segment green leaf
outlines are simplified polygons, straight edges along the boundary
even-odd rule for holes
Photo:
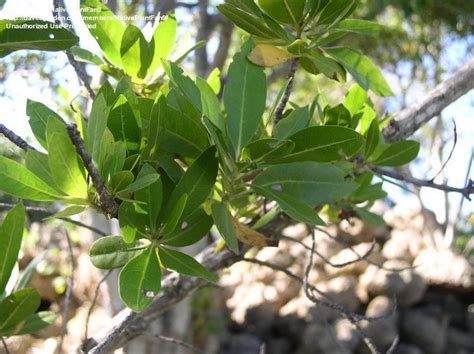
[[[47,51],[57,51],[64,50],[77,44],[79,39],[76,35],[63,28],[59,28],[53,23],[36,19],[17,18],[10,20],[6,19],[0,20],[0,58],[5,56],[15,51],[25,49],[29,49]]]
[[[10,277],[15,264],[17,260],[22,240],[25,220],[25,207],[20,203],[10,210],[5,217],[0,227],[0,243],[3,247],[0,247],[0,294],[3,293]]]
[[[153,53],[148,42],[146,40],[141,30],[137,27],[131,24],[129,24],[126,29],[121,40],[120,53],[122,60],[123,67],[126,73],[134,79],[144,79],[152,60]]]
[[[200,92],[201,97],[202,113],[217,127],[223,132],[225,133],[225,121],[221,111],[219,100],[216,94],[211,87],[203,78],[197,77],[196,80],[196,85]]]
[[[303,13],[305,6],[305,0],[258,0],[258,3],[263,10],[270,16],[276,20],[284,23],[293,25],[295,28],[299,28],[299,26]]]
[[[157,250],[157,254],[161,263],[163,267],[177,272],[181,274],[193,276],[197,276],[208,280],[214,282],[218,280],[218,276],[210,272],[203,266],[192,257],[180,252],[163,247],[159,247]]]
[[[345,174],[338,168],[332,165],[328,164],[313,162],[300,162],[296,163],[284,164],[269,167],[255,178],[252,185],[271,192],[276,192],[287,195],[303,202],[313,207],[320,206],[327,203],[334,203],[346,197],[356,189],[358,185],[354,183],[349,183],[345,181]]]
[[[29,149],[26,154],[25,165],[28,170],[29,170],[47,184],[53,188],[57,189],[56,184],[49,168],[48,155],[42,153],[35,150]]]
[[[213,224],[213,220],[201,207],[188,216],[181,219],[180,226],[160,241],[162,244],[177,247],[185,247],[194,244],[203,238],[210,230]]]
[[[365,158],[368,159],[373,153],[377,147],[379,143],[380,137],[380,133],[379,124],[377,120],[378,119],[374,119],[371,124],[367,132],[365,151]]]
[[[360,86],[366,90],[371,90],[376,94],[380,96],[392,96],[393,92],[383,76],[380,70],[368,57],[361,54],[354,49],[342,47],[335,47],[333,48],[324,48],[325,52],[341,64],[352,75],[354,79]]]
[[[153,243],[145,251],[131,259],[124,267],[119,274],[119,294],[123,302],[131,309],[135,312],[140,312],[150,305],[154,297],[159,291],[161,287],[161,271]]]
[[[415,141],[408,140],[406,141],[401,141],[393,144],[383,145],[379,145],[373,154],[369,161],[370,162],[376,165],[383,166],[399,166],[404,165],[410,162],[415,159],[418,155],[420,148],[420,144]]]
[[[101,152],[101,144],[107,125],[108,105],[105,93],[102,92],[97,95],[93,102],[89,119],[87,127],[87,134],[88,138],[85,142],[85,144],[92,157],[94,162],[99,163]]]
[[[352,116],[356,115],[363,107],[366,102],[368,98],[367,91],[361,88],[358,84],[353,84],[345,96],[344,105],[349,111]]]
[[[62,197],[58,192],[30,171],[20,164],[15,161],[0,156],[0,179],[2,182],[0,185],[0,190],[8,194],[24,199],[39,201],[52,201],[61,199]]]
[[[235,254],[239,254],[239,248],[237,234],[233,222],[233,218],[231,214],[228,209],[228,205],[226,204],[216,202],[212,204],[212,215],[214,222],[222,237],[225,241],[227,245]]]
[[[266,78],[262,67],[257,66],[249,61],[247,57],[252,47],[252,42],[247,42],[239,53],[235,55],[233,61],[229,67],[227,81],[224,91],[224,102],[225,108],[228,114],[228,134],[235,149],[235,154],[238,158],[243,147],[250,142],[260,124],[265,109],[266,95],[267,90],[266,83]]]
[[[307,127],[308,127],[311,117],[307,106],[302,108],[298,108],[293,111],[286,117],[279,121],[273,129],[272,135],[279,140],[283,140],[290,136]]]
[[[131,153],[138,152],[140,145],[140,130],[137,118],[134,113],[127,99],[124,95],[120,95],[113,105],[109,114],[107,122],[107,126],[113,134],[115,141],[122,141],[126,143],[127,150]]]
[[[162,230],[162,234],[166,236],[175,230],[183,214],[184,209],[185,209],[188,198],[188,194],[183,194],[178,200],[175,205],[172,205],[172,209],[168,216],[165,220],[164,225]]]
[[[136,180],[127,187],[119,192],[124,193],[132,193],[139,190],[143,189],[157,181],[160,177],[160,175],[149,165],[143,165],[145,166],[149,166],[151,169],[144,167],[141,168],[146,172],[138,175]]]
[[[351,125],[352,118],[350,112],[346,109],[344,105],[340,104],[338,105],[324,110],[324,124],[327,125],[345,126],[348,127]]]
[[[75,46],[71,48],[71,52],[72,52],[76,61],[81,62],[94,64],[98,66],[103,65],[105,64],[103,60],[100,57],[93,53],[83,48],[77,47],[79,46]]]
[[[41,262],[42,262],[47,253],[46,249],[36,255],[28,264],[24,270],[22,271],[16,286],[15,289],[18,290],[26,288],[31,279],[33,274],[36,269],[37,265]]]
[[[96,267],[102,269],[108,269],[119,268],[126,264],[129,260],[142,253],[149,244],[149,242],[144,240],[140,240],[127,244],[121,236],[105,236],[95,241],[92,245],[89,252],[92,264]]]
[[[43,219],[44,220],[49,220],[55,218],[62,218],[71,216],[79,214],[87,210],[87,207],[83,206],[74,205],[74,206],[67,207],[64,209],[50,216]]]
[[[357,6],[360,0],[333,0],[331,1],[326,1],[327,5],[323,9],[318,19],[317,23],[326,25],[331,26],[351,15]]]
[[[257,140],[251,143],[246,146],[243,152],[243,159],[247,158],[255,162],[271,163],[274,160],[285,156],[293,151],[295,145],[292,141],[288,140],[284,140],[280,141],[276,139],[268,138]]]
[[[209,196],[214,186],[216,180],[218,168],[218,161],[216,157],[216,148],[213,146],[204,151],[194,163],[188,168],[172,193],[166,207],[169,213],[184,194],[188,194],[188,200],[185,208],[183,212],[183,217],[188,215],[199,207]]]
[[[358,216],[364,221],[372,225],[377,226],[384,226],[385,222],[382,216],[376,214],[369,211],[369,210],[362,208],[356,208],[358,207],[354,208],[354,209]]]
[[[35,101],[28,99],[26,109],[26,113],[29,117],[29,124],[33,133],[40,144],[45,148],[47,148],[46,135],[46,128],[50,117],[64,124],[64,122],[60,116],[56,113],[40,102]]]
[[[119,171],[119,172],[112,176],[108,184],[108,186],[112,194],[116,194],[124,190],[133,182],[134,178],[134,176],[132,172],[128,171]]]
[[[148,223],[148,217],[142,209],[137,207],[134,203],[127,201],[121,202],[118,212],[118,218],[120,226],[121,231],[125,242],[130,243],[138,239],[139,235],[144,235],[146,231],[145,228]]]
[[[158,24],[153,35],[154,51],[152,58],[151,64],[149,65],[148,74],[153,77],[155,72],[162,64],[161,60],[168,57],[174,45],[176,34],[177,23],[174,14],[169,13],[164,20],[158,22]]]
[[[295,143],[295,147],[291,153],[286,156],[271,162],[275,163],[292,162],[306,161],[329,162],[339,160],[346,156],[350,157],[354,155],[360,150],[364,143],[364,139],[360,134],[349,128],[333,126],[316,126],[304,129],[293,135],[287,138]]]
[[[307,204],[295,198],[284,193],[282,193],[272,189],[262,188],[257,185],[252,185],[252,189],[254,189],[256,193],[272,200],[276,201],[284,212],[294,219],[301,222],[310,224],[319,225],[324,225],[323,221],[311,207]]]
[[[151,184],[142,189],[138,190],[135,194],[135,199],[140,202],[143,202],[142,208],[147,212],[149,224],[153,233],[158,230],[159,222],[159,217],[163,201],[164,196],[163,185],[161,178],[159,178]],[[148,167],[152,174],[156,172],[150,165],[143,165],[142,172],[146,166]]]
[[[59,316],[53,312],[49,311],[41,311],[27,317],[24,321],[14,326],[5,329],[0,331],[0,335],[8,337],[13,336],[29,334],[39,331],[54,323]]]
[[[214,68],[209,75],[207,79],[207,81],[208,85],[212,88],[213,92],[217,95],[220,93],[222,84],[221,83],[221,72],[218,68]]]
[[[368,35],[373,35],[378,33],[385,27],[377,23],[370,21],[358,19],[345,19],[337,24],[334,28],[334,30],[339,31],[351,32],[356,33]]]
[[[314,75],[323,74],[328,78],[340,82],[345,82],[346,78],[346,73],[343,67],[336,61],[331,58],[325,56],[318,51],[313,50],[310,55],[306,55],[300,58],[300,62],[302,67],[308,72]]]
[[[121,21],[99,0],[81,0],[80,4],[81,14],[84,21],[91,34],[99,45],[108,61],[109,61],[114,65],[120,67],[122,64],[120,52],[121,42],[125,29]]]
[[[16,291],[12,294],[3,299],[0,303],[0,333],[8,329],[19,324],[36,311],[40,305],[40,295],[36,289],[30,288],[20,290]]]
[[[87,183],[83,171],[83,167],[79,163],[78,156],[75,149],[69,137],[59,133],[53,133],[52,136],[48,135],[48,144],[49,150],[48,159],[51,172],[55,182],[59,189],[70,196],[80,198],[87,198]]]

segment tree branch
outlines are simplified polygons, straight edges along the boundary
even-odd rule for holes
[[[428,122],[434,117],[438,115],[450,104],[474,88],[474,60],[472,60],[462,67],[450,78],[440,84],[434,89],[422,100],[418,103],[402,111],[397,115],[395,120],[392,120],[383,132],[387,142],[393,142],[407,138],[417,131],[420,127]]]
[[[101,209],[110,217],[116,217],[118,210],[118,205],[111,195],[110,195],[102,181],[100,175],[98,171],[94,165],[91,157],[88,153],[85,148],[84,143],[80,136],[80,134],[75,124],[69,124],[67,127],[68,134],[79,155],[84,163],[85,167],[88,172],[93,184],[95,187],[99,195],[100,205]]]
[[[402,174],[402,173],[392,170],[386,169],[371,165],[368,166],[374,173],[392,178],[412,184],[416,186],[433,188],[447,192],[453,192],[462,194],[464,197],[470,201],[471,199],[470,195],[474,193],[474,187],[473,182],[470,178],[465,187],[461,188],[452,187],[447,185],[434,183],[432,180],[423,180]]]
[[[12,131],[2,124],[0,124],[0,134],[4,135],[6,138],[20,148],[26,151],[30,149],[35,150],[31,145],[30,145],[23,139]]]
[[[274,123],[278,123],[283,117],[284,111],[288,102],[293,88],[294,80],[299,61],[298,58],[293,58],[290,65],[290,69],[288,75],[288,80],[287,78],[288,83],[281,101],[275,113]]]

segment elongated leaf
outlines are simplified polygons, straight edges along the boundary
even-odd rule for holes
[[[59,189],[70,196],[80,198],[87,198],[87,183],[83,171],[83,167],[79,163],[78,156],[75,149],[69,137],[65,135],[57,133],[53,133],[50,137],[48,134],[49,155],[48,156],[49,166],[55,182]]]
[[[283,140],[290,136],[307,127],[308,127],[311,117],[307,106],[302,108],[298,108],[292,112],[286,117],[281,120],[277,124],[274,128],[272,133],[275,138],[279,140]]]
[[[93,101],[90,115],[87,128],[87,134],[88,138],[86,141],[86,146],[91,154],[94,162],[99,163],[101,153],[100,149],[103,136],[105,131],[107,127],[107,117],[108,107],[107,100],[104,93],[99,93]]]
[[[154,297],[159,291],[161,287],[161,272],[160,265],[158,261],[154,246],[150,245],[145,251],[131,259],[124,267],[119,274],[119,293],[122,300],[129,308],[136,312],[140,312],[150,305]]]
[[[415,159],[418,155],[420,148],[420,144],[415,141],[406,140],[408,141],[401,141],[393,144],[385,145],[380,145],[375,151],[369,161],[375,165],[384,166],[400,166],[408,163]]]
[[[37,290],[32,288],[21,289],[3,299],[0,303],[0,333],[5,330],[17,325],[23,321],[37,310],[40,305],[40,296]]]
[[[380,70],[368,57],[361,54],[354,49],[342,47],[325,48],[325,50],[328,54],[342,65],[353,77],[356,82],[363,88],[367,90],[371,90],[376,94],[380,96],[392,96],[393,92],[383,76]]]
[[[67,207],[66,208],[48,217],[43,219],[43,220],[47,220],[55,218],[62,218],[71,216],[79,214],[87,210],[87,206],[82,206],[77,205],[73,206]]]
[[[23,49],[30,49],[46,51],[55,51],[64,50],[77,44],[79,39],[76,35],[63,28],[59,28],[53,23],[37,19],[16,18],[18,19],[8,20],[6,19],[0,20],[0,57],[4,57],[12,52]]]
[[[22,271],[17,283],[15,289],[18,290],[26,288],[31,279],[33,274],[36,269],[37,265],[43,260],[47,252],[48,251],[42,251],[33,258],[28,264],[26,268]]]
[[[162,65],[161,59],[167,58],[171,51],[175,42],[177,25],[176,20],[174,14],[169,13],[164,20],[160,21],[157,26],[153,35],[153,39],[152,40],[154,44],[153,46],[154,50],[151,62],[148,69],[148,73],[152,78],[156,70]]]
[[[359,186],[354,183],[349,183],[344,180],[345,175],[340,169],[332,165],[328,164],[313,162],[300,162],[295,163],[272,166],[267,169],[255,178],[253,184],[263,189],[276,191],[280,194],[285,194],[299,200],[303,201],[313,207],[322,205],[326,203],[333,203],[346,197]]]
[[[214,187],[218,169],[218,161],[216,157],[216,147],[212,147],[204,151],[194,163],[188,168],[176,187],[171,196],[166,208],[170,211],[184,194],[188,194],[188,200],[185,208],[182,214],[186,216],[198,208],[208,197]]]
[[[374,119],[371,124],[367,132],[366,144],[365,149],[365,158],[367,159],[370,157],[377,147],[379,143],[380,137],[380,132],[379,125],[377,119]]]
[[[236,230],[235,229],[232,216],[228,209],[227,205],[223,203],[216,203],[218,202],[212,204],[212,214],[214,222],[222,237],[225,241],[227,245],[235,254],[239,254],[239,248]]]
[[[360,0],[334,0],[330,1],[326,1],[327,5],[323,9],[320,15],[319,14],[318,24],[323,24],[331,26],[351,15],[350,14],[354,11],[358,4]]]
[[[143,174],[138,176],[136,180],[127,187],[124,189],[120,191],[123,193],[131,193],[147,187],[157,181],[160,177],[159,173],[154,172],[153,173],[149,173]]]
[[[294,219],[298,221],[310,224],[319,225],[324,225],[324,222],[310,206],[293,197],[281,192],[272,189],[262,188],[256,185],[252,185],[252,189],[257,193],[263,196],[272,200],[276,201],[284,212]]]
[[[257,140],[247,145],[244,150],[243,155],[244,158],[247,158],[255,162],[270,163],[274,160],[283,157],[287,155],[293,151],[295,145],[292,141],[288,140],[280,140],[269,138],[265,138],[263,139]]]
[[[18,197],[24,199],[39,201],[53,201],[63,198],[59,193],[22,165],[14,161],[1,156],[0,157],[0,179],[2,182],[0,185],[0,189],[4,192]]]
[[[103,60],[100,57],[93,53],[83,48],[82,48],[75,46],[71,48],[71,52],[72,52],[76,61],[94,64],[98,66],[103,65],[105,64]]]
[[[120,206],[118,212],[118,217],[121,231],[124,239],[126,243],[131,243],[138,239],[139,235],[144,235],[146,231],[146,226],[148,223],[148,217],[146,213],[142,209],[137,207],[134,203],[128,201],[124,201]]]
[[[59,316],[53,312],[49,311],[40,311],[40,312],[27,316],[25,320],[14,326],[6,328],[0,331],[0,336],[12,336],[30,334],[41,330],[54,323],[54,322]]]
[[[26,109],[26,113],[29,117],[29,124],[35,136],[38,141],[43,147],[47,148],[46,135],[46,128],[50,117],[62,123],[64,122],[60,116],[56,113],[40,102],[28,99]]]
[[[147,212],[148,216],[148,224],[151,228],[152,232],[158,231],[160,221],[159,217],[164,197],[163,185],[161,177],[155,181],[151,184],[142,189],[138,190],[135,194],[135,200],[145,203],[141,207]],[[152,175],[157,173],[153,170]],[[149,165],[149,169],[153,168]]]
[[[317,126],[306,128],[287,138],[295,143],[295,147],[290,154],[277,160],[272,161],[273,163],[292,162],[307,161],[328,162],[340,160],[344,155],[350,157],[357,153],[364,144],[364,140],[362,136],[353,130],[345,127],[329,126]]]
[[[306,71],[314,75],[317,75],[321,73],[325,75],[327,78],[341,82],[345,82],[346,78],[346,72],[342,66],[336,61],[324,55],[318,51],[312,50],[310,55],[306,55],[300,58],[301,65]]]
[[[188,195],[187,194],[183,194],[173,207],[168,217],[164,222],[165,222],[163,227],[162,234],[166,236],[176,229],[177,226],[180,220],[186,205],[188,199]]]
[[[352,118],[350,112],[346,109],[344,105],[340,104],[339,105],[324,110],[324,124],[329,125],[344,126],[349,127],[351,126]]]
[[[0,294],[4,292],[6,286],[18,257],[23,235],[25,219],[25,207],[20,203],[8,212],[0,227],[0,243],[3,247],[0,247]]]
[[[150,243],[144,240],[140,240],[127,244],[121,236],[107,236],[99,239],[93,243],[89,252],[92,264],[98,268],[103,269],[109,269],[118,268],[126,264],[131,259],[144,251],[144,250]]]
[[[305,6],[305,0],[258,0],[258,3],[263,10],[270,16],[276,20],[288,24],[290,24],[297,28],[299,27],[300,22]]]
[[[344,106],[348,109],[352,116],[356,115],[363,107],[367,100],[368,96],[367,91],[361,88],[358,84],[354,84],[348,91],[345,97]]]
[[[181,274],[193,276],[197,276],[214,282],[218,280],[217,276],[209,271],[192,257],[180,252],[176,251],[163,247],[158,247],[157,252],[160,262],[163,266],[163,267],[177,272]]]
[[[272,67],[280,65],[291,59],[293,56],[287,52],[275,46],[267,44],[257,44],[249,54],[248,59],[253,63],[259,66],[266,67]]]
[[[81,0],[80,5],[82,17],[90,32],[99,45],[107,59],[114,65],[119,67],[122,65],[120,51],[121,40],[125,30],[121,21],[99,0]]]
[[[238,158],[243,147],[250,142],[260,123],[265,108],[266,94],[267,89],[265,75],[263,69],[250,62],[247,58],[252,46],[251,42],[247,42],[242,49],[242,51],[236,54],[228,70],[228,81],[224,90],[224,103],[228,116],[228,135],[235,149],[236,155]]]
[[[363,34],[368,35],[373,35],[378,33],[385,28],[381,25],[375,22],[365,20],[357,19],[345,19],[337,24],[334,28],[336,31],[338,30]]]
[[[107,126],[113,134],[115,140],[125,142],[128,151],[132,153],[138,151],[140,146],[140,130],[137,118],[134,113],[127,99],[124,95],[120,95],[113,105],[108,117]]]
[[[210,230],[213,224],[213,220],[201,207],[188,216],[183,218],[180,223],[179,227],[160,241],[162,244],[177,247],[185,247],[194,244],[203,238]]]
[[[26,154],[25,165],[28,170],[29,170],[47,184],[53,188],[57,189],[56,184],[49,168],[48,155],[42,153],[35,150],[29,149]]]
[[[134,79],[144,79],[152,60],[154,48],[146,40],[141,30],[137,27],[131,24],[129,24],[126,29],[121,40],[120,52],[122,60],[123,67],[126,73]]]
[[[112,194],[115,194],[126,189],[133,181],[134,180],[134,176],[132,172],[128,171],[121,171],[116,174],[112,176],[108,184]]]

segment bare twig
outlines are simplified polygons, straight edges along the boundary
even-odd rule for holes
[[[184,341],[170,337],[165,336],[161,335],[148,335],[155,339],[157,339],[170,343],[186,348],[194,352],[199,353],[203,353],[205,352],[196,347]]]
[[[474,88],[474,60],[472,60],[461,68],[450,78],[440,84],[433,90],[420,102],[402,111],[397,115],[396,120],[392,120],[388,126],[384,130],[384,135],[387,142],[392,142],[401,140],[413,134],[422,126],[428,122],[434,117],[440,114],[444,108]]]
[[[65,52],[69,62],[75,71],[78,77],[88,92],[90,97],[94,99],[96,95],[91,86],[87,74],[83,68],[75,59],[71,49],[66,49]],[[63,0],[53,0],[53,16],[56,24],[60,26],[63,24],[61,20],[64,19],[67,28],[71,30],[74,34],[75,31],[71,21],[70,16],[65,5]]]
[[[85,148],[84,143],[80,136],[80,134],[75,124],[69,124],[67,127],[68,133],[71,140],[75,147],[77,152],[81,158],[84,163],[85,167],[88,172],[93,184],[98,192],[100,201],[100,208],[110,217],[116,217],[118,210],[118,205],[111,195],[110,195],[102,181],[100,175],[98,171],[94,165],[91,157]]]
[[[86,342],[88,335],[89,323],[91,315],[97,301],[101,285],[103,284],[113,271],[113,269],[110,270],[106,272],[106,273],[101,279],[97,285],[95,291],[93,299],[88,311],[86,319],[85,328],[84,338],[84,342]]]
[[[390,347],[387,351],[386,354],[393,354],[393,353],[395,350],[399,342],[399,336],[397,335],[394,339]]]
[[[111,335],[102,342],[97,344],[93,349],[88,352],[91,354],[97,354],[106,352],[113,344],[117,337],[119,337],[122,333],[127,327],[137,316],[137,314],[133,312],[129,312],[125,319],[112,328]]]
[[[286,89],[278,107],[276,110],[275,115],[274,122],[276,123],[280,121],[283,117],[284,111],[289,100],[293,87],[296,71],[298,66],[299,60],[298,58],[293,58],[290,65],[290,68],[287,81],[288,81],[288,83]]]
[[[7,344],[4,338],[2,337],[0,337],[6,354],[10,354],[10,352]]]
[[[74,258],[72,244],[69,234],[67,230],[65,230],[65,234],[67,242],[69,254],[70,266],[70,271],[71,273],[68,279],[64,305],[62,329],[58,346],[58,354],[62,354],[62,348],[64,340],[67,330],[67,325],[69,317],[70,308],[72,297],[72,292],[74,284],[74,273],[75,269],[74,264]]]
[[[2,124],[0,124],[0,134],[4,135],[6,138],[20,148],[26,151],[29,150],[35,150],[32,146],[27,143],[26,141]]]
[[[110,234],[108,233],[107,233],[93,226],[88,225],[82,222],[72,219],[64,217],[61,217],[57,219],[59,219],[77,226],[80,227],[85,228],[97,234],[102,236],[106,236]]]
[[[453,119],[453,145],[449,155],[445,162],[442,165],[440,169],[434,176],[431,180],[433,182],[444,170],[451,159],[457,145],[458,138],[456,122]]]
[[[457,188],[442,184],[437,184],[430,180],[423,180],[409,176],[407,176],[399,172],[371,165],[369,165],[370,170],[371,170],[377,174],[385,176],[409,183],[421,187],[427,187],[449,192],[461,193],[464,197],[470,201],[471,199],[470,195],[474,194],[474,190],[473,181],[469,180],[466,186],[462,188]]]

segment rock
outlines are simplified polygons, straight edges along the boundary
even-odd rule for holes
[[[399,260],[388,260],[383,265],[384,269],[381,268],[374,265],[369,265],[364,273],[360,277],[361,286],[363,286],[367,289],[368,293],[374,296],[381,295],[385,295],[396,296],[402,293],[406,288],[408,280],[401,275],[402,272],[391,271],[386,269],[403,269],[411,266],[407,262]],[[403,272],[411,272],[412,270],[407,269]]]
[[[356,260],[370,253],[367,259],[376,263],[383,263],[378,244],[374,246],[372,245],[374,244],[366,242],[367,243],[362,243],[355,246],[350,249],[348,248],[344,249],[329,259],[330,263],[336,265],[342,265]],[[341,267],[334,267],[329,264],[325,264],[325,269],[328,274],[332,276],[345,275],[360,275],[367,269],[368,263],[364,260],[363,260]]]
[[[261,351],[261,353],[282,354],[287,354],[293,352],[294,352],[294,350],[291,345],[288,339],[286,338],[281,338],[271,337],[266,341],[265,345],[265,349]]]
[[[446,325],[440,320],[433,316],[428,315],[421,310],[410,310],[404,313],[401,323],[401,333],[403,338],[421,348],[425,354],[438,354],[443,353],[447,340],[446,331]]]
[[[365,242],[370,242],[374,239],[375,235],[375,228],[367,223],[363,222],[362,220],[353,218],[350,221],[344,220],[339,224],[338,238],[339,238],[343,241],[353,245]]]
[[[404,289],[398,294],[397,298],[397,302],[400,307],[408,307],[413,305],[419,302],[423,297],[426,291],[427,287],[425,280],[414,270],[406,270],[400,273],[403,280],[406,285]]]
[[[418,347],[414,345],[401,342],[396,347],[393,353],[394,354],[424,354],[422,350]]]
[[[397,324],[398,320],[398,314],[393,309],[393,305],[389,297],[383,296],[377,296],[368,305],[365,315],[368,317],[384,317],[373,321],[364,321],[361,323],[361,327],[368,338],[370,338],[378,350],[384,352],[389,349],[398,334],[398,328]],[[365,351],[366,344],[362,343],[359,346],[361,347],[359,351]]]
[[[450,288],[460,288],[466,290],[474,290],[474,273],[473,268],[465,257],[461,255],[459,255],[448,249],[441,249],[429,248],[422,251],[414,261],[414,265],[418,265],[417,270],[428,284],[442,286]]]
[[[473,338],[472,333],[465,332],[453,327],[450,327],[447,332],[447,344],[451,351],[455,352],[459,352],[463,350],[467,351],[471,353],[474,352],[474,342]]]
[[[281,234],[285,236],[294,238],[299,239],[301,239],[308,235],[308,229],[306,225],[302,223],[298,223],[298,224],[291,225],[287,227],[282,230]]]
[[[253,335],[247,334],[237,334],[231,336],[228,342],[224,346],[223,350],[219,353],[224,354],[260,354],[260,349],[263,343],[259,338]]]
[[[467,327],[471,333],[474,333],[474,304],[470,304],[467,309],[466,324]]]
[[[357,347],[360,341],[360,337],[357,332],[352,323],[347,319],[343,318],[336,321],[334,327],[336,337],[339,342],[343,344],[343,346],[353,350]]]
[[[261,338],[266,337],[270,332],[276,313],[276,309],[274,305],[267,302],[255,307],[248,308],[246,312],[244,321],[245,325],[247,331]]]
[[[382,254],[385,258],[390,259],[397,259],[404,260],[411,263],[414,259],[420,252],[424,245],[421,235],[417,232],[413,230],[392,230],[390,239],[383,245]]]
[[[352,354],[352,350],[341,342],[336,339],[332,330],[327,324],[310,324],[303,333],[302,342],[297,354],[309,354],[307,353],[316,354]]]
[[[282,316],[294,315],[302,319],[307,319],[310,311],[315,305],[315,304],[305,297],[304,290],[301,289],[300,295],[297,297],[291,300],[282,307],[279,311],[279,315]]]
[[[316,248],[319,254],[321,254],[324,258],[329,259],[333,256],[339,252],[344,248],[341,244],[337,242],[325,235],[320,232],[316,234]],[[319,256],[315,255],[314,260],[314,265],[316,266],[320,265],[324,266],[326,264],[324,260]],[[312,243],[311,235],[309,236],[302,241],[310,247]],[[306,254],[310,253],[306,249]]]

